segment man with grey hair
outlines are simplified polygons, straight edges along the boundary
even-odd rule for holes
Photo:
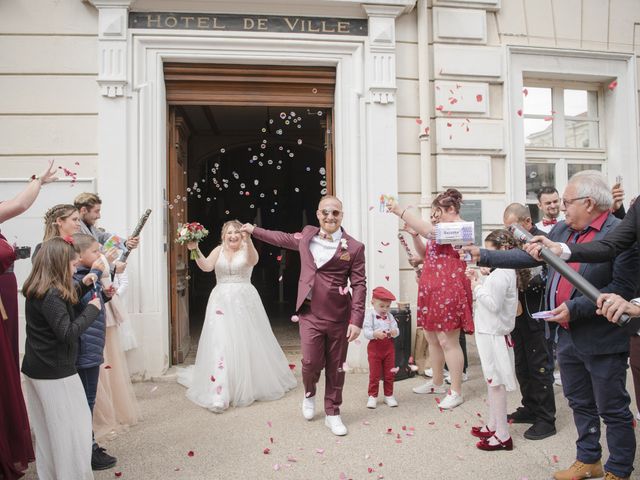
[[[578,433],[576,461],[567,469],[554,473],[555,480],[571,480],[605,476],[607,480],[628,479],[633,470],[636,442],[633,426],[633,416],[629,408],[630,398],[626,388],[626,375],[629,350],[629,336],[623,329],[601,317],[592,303],[550,266],[546,289],[546,304],[551,311],[546,321],[559,322],[557,356],[563,381],[563,391],[573,412],[575,425]],[[563,194],[562,203],[565,219],[557,224],[548,235],[551,241],[568,243],[572,248],[605,238],[621,222],[610,213],[612,197],[605,179],[599,172],[583,171],[571,178]],[[615,292],[625,298],[631,298],[637,289],[636,280],[640,265],[637,248],[633,247],[612,260],[590,265],[577,263],[569,264],[602,292]],[[465,247],[480,264],[500,268],[526,268],[540,263],[522,250],[489,251],[475,247]],[[606,426],[607,442],[610,454],[603,471],[601,462],[600,423],[601,417]]]

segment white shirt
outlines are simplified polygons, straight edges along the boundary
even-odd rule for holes
[[[373,340],[374,338],[373,332],[377,330],[388,331],[396,330],[397,334],[393,338],[397,337],[399,334],[398,324],[390,312],[387,313],[387,319],[385,320],[376,318],[377,314],[374,309],[366,312],[363,324],[363,332],[366,339]]]
[[[561,214],[555,219],[557,220],[556,224],[544,226],[542,220],[536,223],[535,226],[540,230],[546,233],[549,233],[554,226],[561,221],[564,220],[564,216]]]
[[[475,330],[479,333],[499,335],[507,335],[514,329],[518,298],[517,291],[515,270],[509,269],[494,269],[482,284],[475,287],[474,292],[476,300],[474,311]]]
[[[312,238],[309,245],[310,250],[317,268],[321,267],[329,261],[335,254],[342,237],[342,230],[339,229],[331,235],[332,241],[324,239],[317,235]],[[328,234],[322,230],[323,233]]]

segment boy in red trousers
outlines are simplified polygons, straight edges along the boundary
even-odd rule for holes
[[[364,337],[370,340],[367,348],[369,367],[369,379],[367,408],[375,409],[377,405],[377,398],[379,390],[379,381],[383,379],[384,403],[391,407],[397,407],[398,403],[393,394],[394,376],[397,370],[395,366],[395,359],[394,338],[398,336],[399,332],[397,323],[389,311],[392,301],[396,300],[395,296],[388,290],[383,287],[376,287],[372,293],[372,299],[373,311],[366,312],[363,327]]]

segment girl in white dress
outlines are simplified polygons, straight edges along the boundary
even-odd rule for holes
[[[482,284],[479,279],[477,270],[470,270],[468,274],[470,279],[475,301],[474,311],[475,337],[484,377],[487,383],[488,391],[489,421],[484,426],[472,428],[471,434],[481,439],[476,446],[482,450],[512,450],[513,445],[507,420],[507,411],[506,392],[517,389],[513,348],[510,333],[514,329],[518,301],[516,271],[509,269],[493,269]],[[485,238],[485,247],[490,250],[508,250],[516,247],[516,240],[508,230],[495,230]]]
[[[250,238],[240,231],[241,223],[233,219],[222,226],[222,244],[216,248],[205,258],[194,242],[186,245],[191,250],[196,249],[198,253],[197,264],[205,272],[215,270],[217,283],[210,295],[196,357],[195,365],[182,370],[177,381],[188,388],[186,395],[193,402],[218,414],[230,406],[246,406],[256,401],[274,400],[282,397],[289,390],[296,386],[296,381],[288,362],[273,333],[267,315],[257,291],[251,283],[252,268],[258,261],[258,254]]]

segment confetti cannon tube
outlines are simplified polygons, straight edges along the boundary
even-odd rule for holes
[[[541,247],[540,256],[544,261],[550,265],[561,275],[565,278],[579,291],[586,297],[595,304],[600,295],[600,291],[586,279],[573,269],[563,260],[545,247]],[[617,320],[617,325],[624,328],[631,334],[637,333],[640,326],[640,318],[633,318],[625,313]],[[518,240],[529,243],[532,237],[530,233],[522,228],[518,224],[513,224],[510,228],[511,231]]]
[[[413,255],[408,245],[401,232],[398,232],[398,238],[401,244],[404,248],[410,261],[413,257]],[[422,277],[421,276],[422,270],[418,265],[414,265],[416,266],[413,266],[414,270],[415,271],[418,278]]]
[[[148,219],[152,211],[151,209],[147,209],[141,217],[138,222],[131,235],[131,237],[138,237],[141,231]],[[120,260],[123,262],[126,262],[128,257],[131,252],[131,249],[127,247],[127,251],[123,254]]]

